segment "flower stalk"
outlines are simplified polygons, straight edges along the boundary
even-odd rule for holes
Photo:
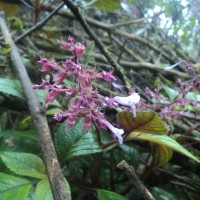
[[[140,97],[138,93],[134,93],[127,97],[121,97],[117,96],[112,98],[110,97],[101,98],[97,89],[93,87],[92,82],[93,79],[103,79],[108,82],[112,82],[116,80],[113,74],[113,69],[107,72],[106,71],[96,72],[96,67],[89,71],[81,62],[81,58],[85,52],[85,46],[84,42],[75,43],[73,38],[69,36],[67,41],[61,41],[61,48],[65,50],[70,50],[73,55],[73,59],[66,59],[66,62],[59,64],[50,61],[45,58],[40,58],[39,62],[41,65],[41,72],[50,72],[53,79],[53,83],[48,82],[42,79],[42,84],[33,86],[34,89],[44,89],[48,91],[45,98],[44,104],[48,105],[54,101],[60,93],[64,94],[66,99],[75,98],[73,100],[65,111],[55,114],[53,118],[58,121],[65,119],[68,127],[72,127],[76,122],[77,117],[83,117],[83,126],[86,131],[90,129],[93,121],[97,122],[98,126],[105,129],[108,128],[112,132],[114,137],[118,139],[121,145],[123,141],[123,136],[124,130],[113,127],[110,122],[107,121],[102,110],[102,106],[105,105],[112,107],[116,107],[123,106],[128,107],[132,110],[134,118],[136,115],[136,104],[140,101]],[[75,77],[77,84],[70,86],[63,83],[64,79],[74,76]]]

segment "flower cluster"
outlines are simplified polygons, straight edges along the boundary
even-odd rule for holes
[[[64,93],[66,100],[74,97],[72,103],[68,106],[67,110],[59,113],[55,114],[54,119],[60,121],[66,119],[67,124],[70,128],[75,124],[76,120],[79,116],[83,117],[83,126],[86,131],[90,129],[92,122],[97,123],[100,127],[105,128],[109,128],[114,135],[114,137],[118,138],[120,145],[123,141],[122,134],[125,132],[121,129],[115,128],[106,120],[103,112],[101,112],[102,108],[102,105],[117,107],[121,105],[132,108],[131,109],[135,118],[136,114],[136,109],[135,105],[140,101],[140,97],[137,93],[133,93],[133,94],[127,97],[121,97],[117,96],[112,98],[108,97],[102,98],[92,84],[92,79],[100,78],[111,83],[117,79],[113,75],[113,69],[108,72],[102,71],[97,73],[95,68],[91,70],[89,70],[80,62],[80,58],[84,55],[85,49],[85,43],[75,43],[73,38],[69,37],[67,42],[63,41],[61,43],[61,48],[65,49],[69,49],[73,54],[73,59],[66,59],[66,62],[59,64],[50,61],[45,58],[40,58],[39,62],[41,65],[41,71],[44,72],[51,71],[53,80],[52,83],[43,80],[41,84],[32,86],[35,89],[46,89],[48,92],[45,98],[44,104],[47,105],[54,101],[57,97],[59,93]],[[69,77],[75,77],[77,84],[70,86],[63,83],[64,78],[65,79]]]
[[[138,106],[145,108],[149,108],[159,113],[160,117],[165,121],[166,118],[169,117],[173,120],[175,120],[179,118],[184,114],[189,113],[189,109],[188,111],[187,108],[200,106],[200,101],[188,97],[189,92],[193,91],[194,90],[200,91],[200,76],[196,74],[195,70],[193,68],[190,64],[185,61],[181,61],[169,67],[165,67],[165,71],[168,71],[181,64],[184,64],[187,68],[189,72],[193,75],[194,79],[191,81],[184,82],[180,79],[176,80],[177,90],[173,90],[178,93],[174,97],[174,98],[170,100],[170,99],[161,95],[161,90],[163,89],[160,84],[154,91],[153,91],[148,88],[146,88],[145,93],[149,96],[151,96],[154,101],[153,105],[152,103],[141,102]]]

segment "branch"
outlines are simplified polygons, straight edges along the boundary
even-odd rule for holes
[[[108,51],[104,46],[103,44],[91,29],[85,20],[80,13],[78,9],[73,3],[72,1],[68,0],[63,0],[68,7],[75,16],[92,40],[94,40],[94,41],[96,45],[102,53],[106,58],[111,65],[115,69],[117,74],[124,84],[125,84],[128,93],[128,88],[130,88],[130,84],[127,78],[126,78],[124,69],[113,59]]]
[[[0,11],[0,25],[2,33],[6,43],[8,43],[11,49],[10,57],[13,65],[19,78],[25,94],[29,108],[32,118],[34,124],[37,132],[40,145],[42,152],[42,154],[46,168],[47,173],[52,191],[55,200],[70,200],[71,196],[66,189],[64,177],[63,176],[61,170],[53,144],[50,133],[46,118],[41,111],[41,106],[32,88],[32,84],[29,78],[17,48],[12,39],[6,24],[4,17],[4,13]]]
[[[103,22],[98,21],[90,17],[86,17],[86,19],[87,23],[92,25],[98,28],[100,28],[107,31],[114,33],[114,34],[122,36],[124,38],[138,42],[146,46],[147,46],[152,49],[159,54],[160,54],[165,58],[172,64],[177,62],[177,58],[173,57],[163,50],[159,48],[154,45],[149,41],[143,38],[131,33],[128,33],[117,28],[115,28],[115,24],[107,24]],[[66,16],[71,17],[73,18],[70,13],[66,12],[64,12],[63,15],[68,15]],[[62,0],[65,1],[69,1],[67,0]]]
[[[145,62],[134,62],[122,60],[119,62],[121,66],[127,70],[133,69],[136,70],[146,69],[152,71],[166,75],[171,75],[183,78],[189,78],[193,77],[189,74],[181,72],[176,70],[164,71],[164,68],[151,63]],[[100,61],[106,63],[106,60],[104,56],[100,54],[94,53],[92,53],[91,56],[92,56],[98,61]],[[89,63],[93,64],[93,62],[91,60]],[[96,64],[96,61],[95,62]]]
[[[117,169],[118,168],[124,171],[129,179],[130,179],[131,183],[133,183],[138,190],[145,200],[155,200],[153,196],[151,194],[143,184],[140,180],[136,174],[134,169],[133,166],[128,165],[128,163],[127,162],[123,160],[124,161],[122,161],[117,165]]]
[[[31,28],[26,32],[20,36],[15,39],[15,43],[19,42],[21,40],[32,33],[33,32],[41,28],[52,18],[54,14],[60,10],[64,5],[64,3],[60,3],[45,19],[38,23],[34,26]]]

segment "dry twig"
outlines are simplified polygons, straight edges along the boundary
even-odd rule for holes
[[[40,145],[47,173],[51,187],[53,195],[55,200],[71,200],[70,192],[69,194],[66,189],[65,182],[56,153],[54,147],[51,137],[50,132],[46,118],[44,114],[41,110],[41,106],[32,88],[32,84],[28,76],[27,72],[19,54],[18,50],[15,44],[12,39],[4,19],[4,13],[0,11],[0,26],[5,40],[9,45],[11,49],[10,57],[13,65],[19,78],[24,91],[33,121],[37,132]]]
[[[124,160],[120,162],[117,166],[117,168],[122,169],[120,170],[124,170],[124,171],[129,179],[130,179],[131,183],[133,183],[138,190],[145,200],[155,200],[153,196],[151,194],[143,184],[140,180],[136,174],[134,169],[133,166],[128,165],[128,163]]]

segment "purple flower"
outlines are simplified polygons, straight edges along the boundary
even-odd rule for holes
[[[61,72],[63,73],[55,74],[51,75],[53,76],[53,80],[55,84],[59,84],[66,78],[68,74],[65,72]]]
[[[101,123],[110,129],[114,135],[118,138],[120,144],[124,143],[123,142],[123,139],[121,135],[125,132],[123,131],[125,130],[116,128],[110,124],[107,120],[101,120]]]
[[[50,90],[52,91],[49,91],[45,97],[45,105],[47,105],[52,102],[56,99],[59,93],[59,92],[55,90]]]
[[[63,118],[63,114],[61,113],[56,113],[53,118],[54,119],[57,121],[61,121]]]
[[[66,122],[69,128],[70,126],[70,128],[75,124],[76,118],[76,116],[69,116],[66,121]]]
[[[122,130],[114,127],[106,120],[102,111],[102,103],[106,103],[107,105],[112,106],[118,107],[120,105],[127,106],[131,107],[134,116],[136,116],[135,109],[135,104],[139,103],[140,97],[137,93],[133,93],[131,96],[127,97],[102,98],[99,94],[97,89],[93,87],[92,80],[97,78],[101,78],[107,81],[112,82],[117,79],[113,75],[113,69],[108,72],[104,71],[100,72],[96,72],[96,68],[89,70],[82,64],[80,62],[80,57],[84,56],[85,50],[85,44],[82,42],[75,43],[73,38],[69,36],[67,42],[61,40],[61,48],[65,49],[69,49],[73,54],[73,59],[66,59],[66,61],[59,64],[49,61],[45,58],[40,58],[39,62],[42,66],[41,67],[41,71],[46,72],[50,70],[53,79],[52,83],[47,82],[43,80],[41,84],[32,86],[35,89],[44,89],[48,90],[47,94],[45,98],[45,104],[47,105],[54,101],[57,97],[59,93],[65,93],[65,98],[70,99],[68,107],[65,111],[55,114],[53,118],[58,121],[66,119],[67,127],[72,127],[76,122],[77,117],[83,117],[83,127],[88,132],[93,122],[97,122],[97,125],[102,128],[109,128],[112,132],[116,138],[118,138],[120,145],[123,141],[122,134],[125,132]],[[72,80],[76,80],[77,84],[75,85],[68,85],[62,80],[69,78]]]
[[[112,74],[114,70],[113,69],[108,72],[103,71],[97,74],[96,77],[98,78],[102,78],[109,82],[115,81],[116,79]]]
[[[83,127],[86,131],[90,131],[89,130],[91,126],[92,120],[90,116],[86,116],[83,121]]]
[[[121,97],[117,96],[112,99],[119,104],[123,105],[124,106],[130,107],[132,111],[133,115],[133,117],[136,117],[136,109],[135,104],[137,104],[140,100],[140,95],[139,97],[138,93],[133,93],[132,95],[125,97]]]
[[[136,104],[140,101],[140,97],[138,93],[133,93],[132,95],[125,97],[121,97],[117,96],[113,98],[109,98],[107,97],[104,99],[106,104],[109,106],[113,106],[117,107],[118,105],[118,104],[129,107],[131,108],[133,115],[133,117],[136,117],[136,109],[135,104]]]
[[[45,89],[45,86],[48,86],[49,84],[47,81],[43,80],[41,81],[43,82],[39,85],[35,84],[33,85],[33,89]]]
[[[39,59],[38,63],[42,64],[41,71],[44,72],[48,71],[53,68],[57,66],[57,64],[53,62],[48,61],[46,58],[44,58],[40,57],[40,61]]]
[[[85,44],[83,43],[76,43],[72,49],[72,50],[78,58],[79,57],[80,57],[84,55],[85,49]]]

